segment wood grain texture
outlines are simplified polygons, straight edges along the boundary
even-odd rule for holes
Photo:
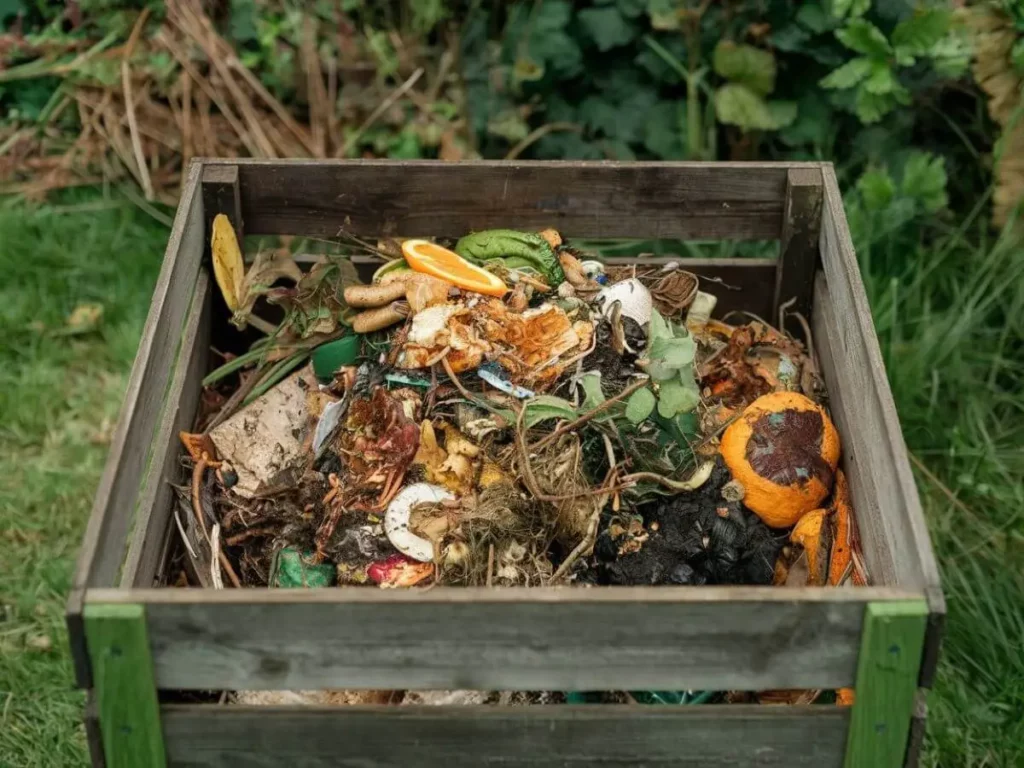
[[[95,692],[89,689],[86,693],[86,699],[83,716],[84,727],[89,753],[91,768],[107,768],[103,749],[102,734],[99,723],[99,712]]]
[[[929,608],[924,600],[868,604],[866,609],[864,632],[858,665],[855,702],[851,718],[844,768],[900,768],[904,764],[914,707]]]
[[[427,591],[350,589],[302,590],[99,590],[89,593],[86,600],[145,603],[158,687],[171,689],[458,688],[527,690],[748,689],[849,686],[853,683],[865,604],[872,599],[892,599],[908,593],[882,589],[837,590],[724,587],[680,588],[647,588],[490,590],[466,588],[438,588]]]
[[[904,762],[904,768],[918,768],[926,734],[927,712],[926,690],[919,688],[916,694],[914,710],[910,725],[906,755]]]
[[[173,371],[165,408],[153,442],[155,448],[151,464],[144,480],[139,505],[139,512],[120,582],[123,587],[152,586],[164,547],[164,541],[169,534],[174,492],[171,483],[181,483],[183,479],[180,460],[183,451],[178,432],[190,430],[196,415],[208,353],[205,342],[209,333],[211,305],[211,282],[204,271],[199,277],[181,338],[182,352]]]
[[[823,183],[820,169],[792,169],[788,171],[784,215],[780,240],[780,252],[773,310],[769,317],[775,322],[781,306],[786,305],[788,312],[798,312],[805,318],[810,319],[813,296],[814,278],[819,262],[819,245],[823,196]],[[799,338],[802,329],[795,317],[787,320],[786,329]]]
[[[807,165],[764,163],[469,162],[363,160],[251,162],[239,160],[242,212],[247,234],[337,235],[340,230],[362,235],[459,236],[471,231],[495,227],[538,229],[553,226],[571,237],[774,239],[780,235],[787,169]]]
[[[866,565],[872,584],[897,584],[897,552],[884,520],[882,500],[879,496],[878,475],[891,473],[876,412],[866,414],[861,410],[871,399],[869,374],[866,369],[852,363],[840,340],[844,321],[838,316],[823,274],[818,274],[812,318],[812,331],[823,377],[829,393],[830,414],[838,429],[842,442],[841,465],[847,477]]]
[[[515,707],[409,707],[275,708],[180,705],[162,707],[170,768],[225,768],[229,766],[301,766],[305,768],[479,768],[489,765],[503,768],[688,767],[755,765],[764,768],[824,768],[841,766],[849,719],[848,708],[820,707],[694,706],[690,707],[600,705]]]
[[[896,553],[897,584],[924,588],[929,606],[928,636],[921,673],[921,685],[931,686],[937,662],[946,612],[937,566],[879,347],[844,212],[838,185],[831,164],[823,168],[825,195],[821,240],[824,272],[839,325],[835,337],[837,354],[844,354],[844,369],[861,371],[861,385],[842,383],[856,412],[860,414],[857,429],[877,442],[872,449],[871,464],[873,470],[886,468],[870,479],[876,483],[876,497],[885,512],[882,517],[892,550]]]
[[[79,554],[66,611],[70,641],[79,687],[91,688],[81,617],[82,590],[89,586],[109,586],[116,583],[125,554],[146,457],[164,402],[167,381],[166,368],[178,344],[180,331],[198,276],[202,254],[202,201],[198,192],[201,164],[193,163],[190,167],[159,275],[105,466],[98,488]]]
[[[105,763],[108,768],[160,768],[166,764],[158,700],[154,681],[143,606],[139,605],[112,605],[90,604],[85,607],[84,617],[93,672]]]
[[[227,215],[234,229],[240,246],[243,242],[244,232],[244,221],[241,210],[239,171],[237,165],[208,165],[203,168],[201,180],[204,214],[204,230],[206,247],[209,248],[209,235],[214,217],[220,213]]]

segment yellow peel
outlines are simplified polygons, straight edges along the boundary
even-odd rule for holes
[[[243,299],[244,264],[242,254],[234,228],[225,214],[218,214],[213,221],[211,240],[211,248],[215,279],[229,309],[234,312],[240,309]]]

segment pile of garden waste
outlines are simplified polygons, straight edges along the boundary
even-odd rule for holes
[[[246,354],[229,356],[207,378],[195,432],[182,434],[191,481],[178,488],[174,522],[183,542],[171,582],[220,588],[253,586],[402,588],[453,585],[501,587],[556,585],[831,585],[867,583],[839,458],[840,438],[826,410],[824,388],[808,345],[752,315],[712,316],[716,300],[678,260],[630,266],[608,266],[573,247],[556,232],[481,231],[454,241],[366,241],[346,236],[346,244],[381,258],[371,283],[360,283],[349,256],[324,256],[304,271],[286,251],[261,251],[247,267],[229,220],[218,215],[211,242],[216,280],[235,327],[264,334]]]

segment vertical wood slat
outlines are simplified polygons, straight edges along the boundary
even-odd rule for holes
[[[874,500],[879,510],[889,549],[894,552],[897,584],[923,588],[929,605],[928,635],[921,672],[921,686],[931,686],[937,664],[946,611],[938,570],[886,373],[844,211],[840,190],[831,164],[822,169],[825,195],[822,219],[821,243],[823,267],[836,317],[828,331],[830,343],[842,360],[841,392],[849,402],[858,435],[871,441],[870,452],[859,458],[872,468],[867,481],[875,485]]]
[[[136,604],[106,605],[91,603],[85,607],[84,620],[94,679],[106,768],[162,768],[166,763],[159,706],[147,633],[144,606]]]
[[[179,204],[130,377],[119,418],[79,553],[66,608],[66,619],[77,682],[81,688],[91,688],[91,680],[82,617],[86,586],[110,586],[115,584],[123,562],[140,484],[150,445],[164,402],[167,378],[160,370],[173,357],[182,325],[200,270],[202,254],[202,201],[199,192],[200,162],[192,162]]]
[[[787,174],[786,196],[780,243],[780,254],[777,270],[772,319],[774,323],[781,307],[785,305],[788,312],[797,312],[809,320],[813,300],[814,278],[819,261],[819,242],[823,197],[823,181],[820,169],[790,169]],[[791,317],[786,320],[785,329],[800,338],[801,327],[795,318]]]
[[[106,768],[106,764],[99,721],[99,714],[95,691],[91,689],[86,692],[86,699],[83,716],[86,739],[90,758],[90,768]]]
[[[902,602],[870,603],[865,610],[865,621],[855,689],[856,697],[851,718],[844,768],[901,768],[904,763],[914,708],[928,612],[927,604],[922,599]]]
[[[823,274],[818,275],[812,318],[812,331],[823,377],[829,394],[830,412],[842,438],[841,463],[848,480],[866,567],[872,584],[896,584],[902,578],[897,572],[897,555],[884,518],[887,512],[880,502],[880,474],[891,471],[885,466],[884,447],[879,444],[882,439],[872,413],[863,412],[869,398],[870,376],[864,368],[851,362],[849,352],[837,341],[844,322],[838,315],[832,299],[831,292]]]
[[[211,232],[210,227],[214,217],[219,213],[225,214],[229,219],[234,229],[240,245],[243,243],[244,223],[242,214],[238,165],[204,165],[201,181],[205,223],[204,232]]]
[[[178,432],[189,431],[194,421],[202,389],[201,383],[207,360],[206,338],[209,332],[211,305],[210,297],[211,287],[208,275],[204,271],[199,277],[181,339],[181,353],[174,369],[168,395],[168,404],[154,440],[154,455],[143,484],[139,507],[139,515],[121,578],[121,587],[152,586],[170,524],[174,506],[174,493],[171,483],[179,481],[181,446]]]

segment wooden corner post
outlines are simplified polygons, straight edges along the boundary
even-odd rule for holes
[[[209,165],[203,164],[201,179],[205,224],[205,233],[204,238],[208,244],[213,219],[219,212],[227,215],[235,231],[240,245],[242,245],[244,233],[239,180],[239,170],[237,165]]]
[[[84,610],[84,622],[95,686],[99,725],[106,768],[164,768],[166,761],[152,659],[147,633],[144,607],[140,604],[87,604]]]
[[[914,711],[929,608],[923,599],[868,603],[866,610],[855,687],[855,701],[851,717],[844,768],[902,768],[904,761]]]
[[[780,252],[777,270],[774,300],[774,316],[770,319],[775,322],[782,307],[789,313],[798,312],[809,322],[813,299],[815,274],[819,261],[819,242],[823,197],[823,178],[820,168],[790,168],[787,173],[786,191],[780,240]],[[784,329],[800,337],[802,330],[799,324],[787,319]]]

